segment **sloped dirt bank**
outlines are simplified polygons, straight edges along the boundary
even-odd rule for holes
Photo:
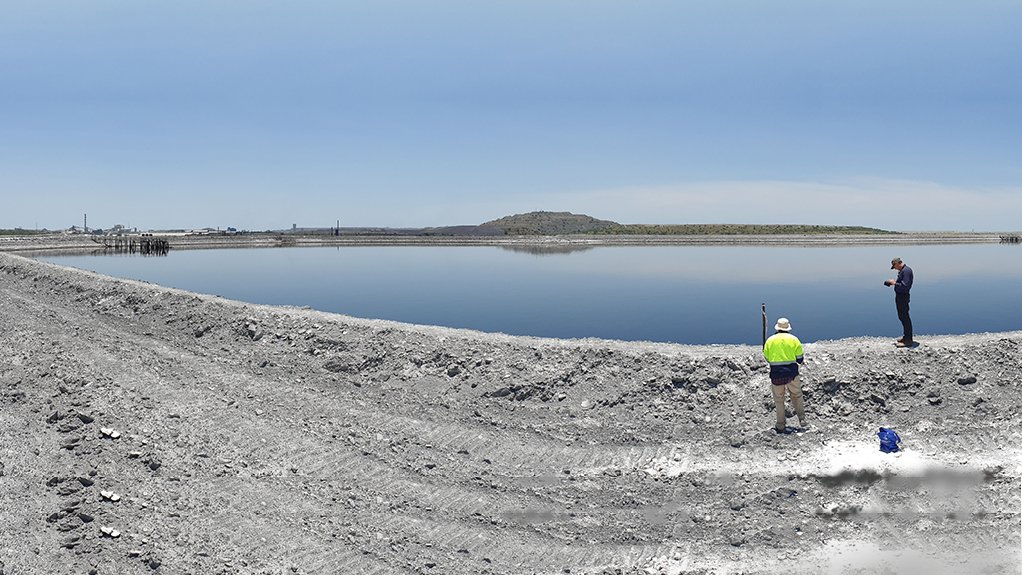
[[[868,338],[806,344],[805,388],[812,429],[805,433],[776,436],[759,348],[537,339],[356,319],[304,309],[259,306],[107,277],[0,253],[0,571],[7,575],[71,573],[393,573],[492,574],[565,573],[1017,573],[1020,565],[1020,436],[1022,432],[1022,332],[926,337],[916,349],[896,350],[888,340]],[[908,450],[900,455],[880,454],[875,433],[880,424],[897,428]]]

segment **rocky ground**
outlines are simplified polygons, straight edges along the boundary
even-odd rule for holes
[[[1022,332],[924,337],[915,349],[896,349],[889,340],[871,338],[807,343],[804,375],[810,430],[775,435],[766,372],[758,348],[524,338],[352,318],[305,309],[259,306],[93,274],[0,253],[0,574],[172,573],[211,574],[488,574],[1018,573],[1020,568],[1020,436],[1022,432]],[[882,425],[897,429],[907,450],[899,454],[881,454],[875,432]]]

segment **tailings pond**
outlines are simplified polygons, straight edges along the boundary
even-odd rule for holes
[[[253,303],[302,306],[347,315],[515,334],[565,338],[590,337],[687,343],[760,343],[762,302],[766,304],[771,326],[780,315],[789,318],[803,342],[859,336],[899,337],[901,328],[896,316],[893,290],[882,283],[897,274],[888,263],[899,255],[916,273],[910,308],[917,336],[1022,329],[1022,248],[1008,244],[852,246],[810,247],[691,246],[562,248],[452,247],[403,246],[194,250],[174,250],[162,257],[76,255],[39,257],[54,263]]]

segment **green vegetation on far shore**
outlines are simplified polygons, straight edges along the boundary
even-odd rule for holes
[[[619,224],[586,232],[595,235],[895,235],[899,233],[880,229],[858,226],[832,226],[785,224],[668,224],[662,225],[640,224]]]
[[[19,228],[15,228],[13,229],[0,229],[0,236],[24,236],[43,235],[53,233],[47,230],[30,230]]]

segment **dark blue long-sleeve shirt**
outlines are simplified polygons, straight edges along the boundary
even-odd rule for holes
[[[895,293],[902,294],[908,294],[912,286],[914,277],[912,269],[905,264],[899,272],[894,287]]]

